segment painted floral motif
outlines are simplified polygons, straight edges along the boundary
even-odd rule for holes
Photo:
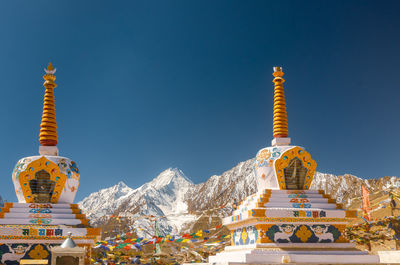
[[[32,213],[27,216],[30,218],[52,218],[52,215],[47,213]]]
[[[275,147],[272,149],[272,155],[271,155],[274,160],[279,157],[280,157],[281,153],[279,148]]]
[[[305,194],[290,194],[289,193],[288,198],[307,198],[309,197]]]
[[[71,161],[68,159],[63,158],[61,159],[60,159],[57,165],[58,165],[60,169],[63,174],[67,175],[68,179],[73,178],[79,180],[80,176],[79,175],[79,170],[76,163],[77,162]]]
[[[74,173],[79,174],[79,170],[76,163],[73,161],[71,161],[70,166],[71,169]]]
[[[268,149],[264,149],[260,151],[256,158],[257,161],[261,163],[263,161],[269,158],[270,158],[271,154]]]
[[[35,209],[30,209],[29,212],[32,213],[51,213],[53,212],[49,209],[44,208],[46,209],[44,209],[39,208]]]
[[[274,160],[275,160],[280,157],[281,153],[280,149],[276,147],[272,148],[265,148],[260,150],[256,156],[254,166],[255,170],[256,169],[263,166],[268,165],[270,168],[273,164]]]
[[[16,179],[18,180],[19,174],[20,172],[25,170],[27,165],[33,160],[30,158],[24,158],[20,160],[19,160],[15,166],[13,170],[12,177],[13,175],[13,180]]]
[[[292,203],[292,206],[295,208],[311,208],[311,204],[309,203]]]
[[[257,230],[254,226],[251,226],[247,227],[238,229],[233,232],[232,240],[234,245],[242,245],[255,244],[257,240],[258,236],[258,232]]]
[[[247,238],[248,238],[246,228],[244,228],[242,233],[241,236],[243,242],[246,242]]]
[[[52,221],[52,219],[46,218],[37,218],[29,220],[30,223],[35,224],[50,224]]]
[[[310,201],[308,199],[304,198],[299,198],[301,199],[297,198],[293,198],[288,202],[295,203],[309,203]]]
[[[307,242],[308,239],[312,236],[312,232],[304,225],[303,225],[297,230],[296,235],[302,242]]]
[[[29,252],[29,256],[33,259],[44,259],[48,257],[49,256],[49,252],[47,250],[46,251],[42,245],[38,244],[34,249]]]
[[[268,229],[264,234],[272,241],[278,243],[332,243],[337,241],[341,235],[341,231],[333,225],[324,225],[320,224],[314,225],[302,225],[284,224],[282,225],[275,225]]]
[[[66,171],[68,165],[66,159],[60,159],[58,163],[59,168],[60,168],[63,173]]]

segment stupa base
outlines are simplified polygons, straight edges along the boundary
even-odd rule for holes
[[[224,251],[209,257],[209,264],[233,264],[237,265],[242,264],[380,264],[379,256],[375,255],[371,255],[366,251],[361,251],[355,248],[353,244],[349,243],[309,244],[257,244],[245,247],[238,247],[234,246],[230,247],[226,247]]]

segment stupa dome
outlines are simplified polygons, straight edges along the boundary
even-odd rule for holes
[[[258,188],[259,190],[270,189],[294,189],[296,190],[309,189],[317,166],[316,162],[312,159],[310,154],[303,148],[298,146],[274,146],[270,147],[267,147],[260,150],[255,157],[253,166],[257,181]]]
[[[20,159],[17,163],[13,171],[12,178],[19,203],[45,202],[54,203],[73,203],[79,184],[80,174],[77,164],[69,158],[58,156],[33,156]]]

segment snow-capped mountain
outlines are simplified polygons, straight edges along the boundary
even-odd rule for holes
[[[124,215],[130,217],[135,222],[131,224],[137,227],[148,227],[150,222],[148,218],[133,218],[140,216],[167,216],[168,219],[161,219],[158,224],[161,230],[166,233],[170,233],[179,231],[184,223],[191,222],[196,218],[189,214],[182,214],[188,212],[188,205],[185,195],[188,194],[195,185],[189,180],[185,176],[181,170],[171,168],[162,172],[154,179],[136,189],[132,189],[128,187],[121,181],[116,185],[98,192],[93,193],[79,203],[80,206],[94,225],[103,223],[102,217],[114,214]]]
[[[150,182],[146,183],[136,189],[131,189],[121,182],[112,187],[93,193],[78,204],[94,225],[103,223],[102,216],[108,216],[115,214],[130,216],[135,216],[131,224],[135,227],[154,227],[153,221],[148,218],[140,218],[140,216],[165,216],[165,218],[159,219],[158,226],[165,233],[177,233],[189,230],[203,217],[203,213],[216,216],[225,216],[231,213],[233,203],[238,203],[248,196],[256,192],[257,186],[252,166],[253,160],[251,159],[240,163],[233,168],[220,175],[213,175],[205,183],[193,184],[180,169],[167,169]],[[400,188],[400,177],[387,177],[366,180],[347,174],[339,176],[317,172],[310,189],[321,189],[346,206],[350,205],[351,199],[360,196],[361,184],[367,185],[371,192],[380,191],[393,187]],[[147,231],[150,235],[155,232]],[[140,231],[136,231],[140,234],[145,235]]]
[[[109,188],[103,189],[97,192],[91,194],[79,203],[80,208],[85,210],[86,215],[92,222],[97,223],[101,217],[105,216],[112,215],[117,208],[135,191],[130,188],[124,183],[121,181],[115,185]]]

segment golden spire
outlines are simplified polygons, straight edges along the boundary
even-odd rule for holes
[[[55,113],[55,109],[54,88],[58,85],[54,81],[56,80],[56,76],[54,74],[56,70],[50,62],[48,68],[44,69],[46,73],[43,77],[45,81],[43,85],[45,88],[44,102],[43,106],[43,110],[39,140],[41,146],[56,146],[58,141],[57,140],[57,126]]]
[[[288,127],[286,107],[283,85],[285,81],[282,77],[284,74],[281,67],[274,67],[274,71],[273,76],[275,77],[273,81],[275,85],[274,90],[274,102],[273,125],[273,134],[274,138],[284,138],[288,137]]]

